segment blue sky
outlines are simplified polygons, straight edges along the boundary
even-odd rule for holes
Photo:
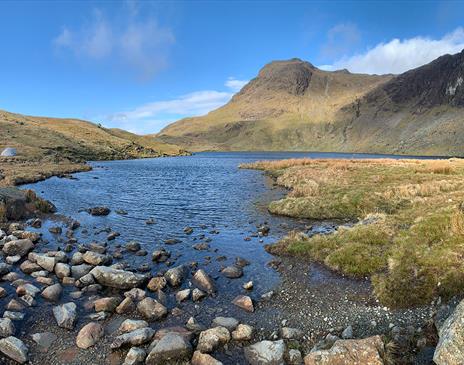
[[[262,66],[272,60],[299,57],[327,70],[346,68],[353,72],[378,73],[399,73],[428,62],[445,53],[455,53],[464,48],[464,2],[384,2],[228,1],[151,2],[145,1],[94,2],[90,1],[1,1],[0,9],[0,109],[32,115],[80,118],[141,133],[154,133],[170,122],[186,116],[203,114],[225,103],[248,80],[254,77]]]

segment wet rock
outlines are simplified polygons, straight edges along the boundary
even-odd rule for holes
[[[173,362],[185,360],[189,360],[192,354],[192,347],[190,343],[182,336],[178,334],[174,333],[169,333],[160,339],[158,343],[154,347],[149,354],[146,359],[146,365],[153,365],[164,364],[169,362]]]
[[[193,233],[193,228],[188,226],[183,229],[183,230],[185,234],[189,235]]]
[[[240,257],[236,257],[235,261],[235,265],[242,268],[246,266],[250,265],[250,262],[244,258]]]
[[[132,347],[127,354],[124,361],[123,365],[139,365],[143,364],[147,355],[146,351],[142,348],[138,347]]]
[[[79,264],[81,265],[77,265],[71,266],[71,276],[77,280],[82,278],[83,276],[88,274],[94,268],[90,265],[86,264]]]
[[[94,304],[94,308],[96,312],[102,312],[100,311],[109,312],[113,312],[120,303],[122,299],[115,297],[105,297],[107,298],[103,298],[95,300],[93,304]]]
[[[7,318],[0,318],[0,336],[1,338],[8,337],[14,335],[15,329],[15,328],[11,319]]]
[[[22,364],[28,361],[28,348],[20,339],[10,336],[6,338],[0,339],[0,352],[1,352],[8,357],[16,361],[21,364]]]
[[[53,226],[48,229],[50,233],[55,234],[61,234],[62,232],[62,228],[59,226]]]
[[[125,247],[128,251],[135,252],[139,251],[141,249],[141,245],[136,241],[129,241],[125,246]]]
[[[215,327],[201,332],[199,336],[197,348],[200,352],[205,353],[210,353],[229,342],[230,340],[230,334],[226,327]]]
[[[190,297],[191,290],[189,289],[185,289],[176,293],[176,300],[179,304],[180,303],[186,300]]]
[[[93,266],[103,265],[107,265],[111,264],[112,260],[110,256],[99,253],[92,251],[87,251],[83,256],[83,258],[84,262]]]
[[[157,320],[167,315],[167,308],[163,305],[154,299],[147,297],[138,303],[137,309],[141,315],[145,318],[149,320]]]
[[[21,256],[21,257],[26,255],[34,246],[31,240],[29,239],[21,239],[17,240],[13,240],[8,242],[4,244],[2,251],[8,256],[13,256],[17,255]]]
[[[134,331],[138,329],[144,328],[149,326],[148,322],[147,322],[143,320],[139,320],[125,319],[121,324],[119,328],[119,331],[125,333]]]
[[[204,251],[210,249],[210,245],[207,243],[204,242],[200,243],[193,245],[193,248],[196,250],[200,251]]]
[[[247,341],[251,340],[254,331],[253,327],[245,324],[239,324],[236,329],[232,332],[232,338],[237,341]]]
[[[232,317],[215,317],[212,323],[214,327],[221,326],[226,328],[230,331],[232,331],[236,329],[239,323],[240,322],[236,319]]]
[[[192,290],[192,299],[194,302],[198,302],[199,301],[205,297],[206,297],[206,293],[201,290],[197,288],[196,288]]]
[[[176,287],[181,285],[186,275],[187,268],[183,265],[182,265],[175,267],[168,270],[164,275],[169,285]]]
[[[40,294],[40,289],[37,287],[29,283],[26,283],[17,287],[16,292],[19,296],[30,295],[28,296],[35,297],[39,292]]]
[[[42,333],[36,333],[31,336],[34,342],[36,342],[40,349],[41,350],[47,352],[50,347],[57,339],[57,337],[55,334],[48,332],[44,332]]]
[[[9,273],[11,271],[12,267],[11,265],[4,263],[0,263],[0,276],[2,276]]]
[[[116,307],[115,311],[119,314],[123,314],[131,312],[135,310],[136,309],[136,305],[132,299],[133,298],[127,297]]]
[[[172,245],[177,244],[182,242],[181,240],[174,238],[170,239],[167,239],[163,242],[167,245]]]
[[[120,289],[129,289],[141,286],[146,280],[145,275],[135,274],[129,271],[114,269],[109,267],[101,266],[97,266],[91,270],[90,273],[95,279],[98,283],[104,286],[112,287]]]
[[[357,340],[337,340],[330,350],[320,350],[312,352],[305,357],[304,360],[305,365],[317,365],[328,364],[341,365],[360,364],[383,365],[384,363],[380,354],[383,352],[384,346],[380,336],[375,336]]]
[[[101,206],[96,207],[90,208],[86,211],[88,211],[88,213],[94,216],[105,216],[109,214],[110,213],[110,209],[107,207]]]
[[[73,330],[77,318],[76,303],[71,302],[61,305],[53,307],[53,313],[57,323],[59,327]]]
[[[283,340],[277,341],[262,341],[252,345],[245,348],[244,352],[246,360],[252,365],[282,365],[285,363],[284,356],[286,348],[285,344]]]
[[[115,232],[110,232],[107,236],[107,240],[110,241],[114,240],[121,235],[119,234],[121,233]]]
[[[222,365],[223,363],[217,360],[210,355],[208,354],[204,354],[199,351],[195,351],[191,360],[191,365]]]
[[[30,222],[30,226],[34,228],[41,228],[42,224],[42,220],[38,218],[35,218],[37,219],[34,219]]]
[[[439,337],[439,341],[436,348],[433,359],[437,365],[460,364],[464,363],[464,301],[461,301],[450,316],[446,319],[438,330]]]
[[[7,294],[6,290],[4,288],[0,287],[0,298],[2,298],[6,296]]]
[[[59,300],[63,291],[63,289],[60,284],[55,284],[50,286],[49,286],[43,290],[41,294],[44,299],[55,302]]]
[[[8,318],[14,321],[19,321],[24,319],[25,315],[24,313],[12,311],[5,311],[3,315],[4,318]]]
[[[141,328],[124,334],[116,337],[110,346],[113,350],[127,345],[134,346],[138,346],[146,343],[150,341],[154,335],[155,331],[150,327]]]
[[[283,327],[280,331],[280,334],[283,339],[292,340],[298,340],[302,338],[304,334],[303,331],[299,330],[299,329],[287,327]]]
[[[63,279],[65,277],[69,277],[71,274],[71,268],[68,264],[62,263],[56,263],[55,268],[55,273],[56,275],[59,279]]]
[[[166,278],[164,277],[155,277],[151,279],[147,285],[147,289],[151,291],[156,292],[165,288],[167,284]]]
[[[225,268],[221,271],[224,276],[228,278],[234,279],[239,278],[242,276],[243,276],[243,271],[241,267],[234,265],[232,265]]]
[[[249,296],[239,295],[232,301],[233,304],[249,312],[254,312],[254,308],[253,303],[250,297]]]
[[[253,283],[254,282],[250,281],[244,284],[243,285],[242,287],[246,290],[252,290],[253,288]]]
[[[168,260],[170,258],[171,254],[170,252],[163,248],[162,249],[156,250],[152,253],[152,260],[155,262],[164,262]]]
[[[204,270],[201,269],[197,271],[196,272],[192,279],[192,283],[200,289],[207,292],[207,293],[211,294],[216,292],[216,288],[215,284],[213,280]]]
[[[103,337],[104,333],[103,327],[99,323],[95,322],[90,322],[83,327],[79,332],[76,339],[76,346],[82,349],[86,349],[96,344],[101,337]]]

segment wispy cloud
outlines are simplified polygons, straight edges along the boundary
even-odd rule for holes
[[[331,28],[327,33],[327,41],[323,47],[321,52],[324,57],[330,58],[339,57],[343,55],[350,50],[359,42],[361,38],[361,34],[357,26],[353,23],[340,23]]]
[[[63,51],[69,51],[78,58],[94,60],[109,60],[129,67],[139,78],[144,80],[149,79],[166,66],[170,46],[176,41],[171,28],[160,26],[153,16],[146,20],[141,19],[137,7],[128,2],[126,8],[121,9],[125,15],[117,20],[109,19],[101,10],[95,9],[90,22],[77,29],[70,29],[66,25],[53,41],[56,48]]]
[[[225,104],[232,98],[233,94],[241,89],[249,80],[240,80],[230,76],[223,85],[229,90],[225,91],[209,90],[195,91],[172,99],[150,102],[126,111],[114,113],[101,118],[108,126],[122,128],[139,134],[153,133],[157,132],[171,122],[186,117],[203,115]]]
[[[393,39],[386,43],[381,43],[363,53],[350,56],[345,56],[328,65],[319,66],[327,70],[333,70],[346,68],[352,72],[362,73],[377,74],[393,73],[396,74],[404,72],[410,69],[415,68],[430,62],[442,55],[458,53],[464,49],[464,28],[460,27],[438,39],[434,39],[427,37],[417,37],[406,39]]]
[[[249,81],[250,80],[239,80],[233,77],[229,77],[225,83],[226,88],[227,87],[233,91],[237,92],[241,90]]]

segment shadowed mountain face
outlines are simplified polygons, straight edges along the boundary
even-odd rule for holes
[[[397,76],[352,74],[345,70],[332,72],[322,71],[307,62],[296,59],[272,62],[261,69],[257,77],[252,80],[224,106],[201,117],[183,119],[168,126],[157,135],[158,140],[177,144],[191,150],[303,150],[427,154],[464,155],[464,130],[460,127],[464,119],[464,52],[454,55],[445,55],[429,64]]]

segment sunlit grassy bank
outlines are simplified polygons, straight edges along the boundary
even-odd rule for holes
[[[436,296],[447,297],[464,292],[464,179],[464,160],[457,159],[441,160],[328,160],[295,159],[279,161],[265,161],[240,166],[268,171],[277,178],[277,183],[290,189],[286,198],[271,203],[269,209],[272,213],[314,219],[342,219],[355,220],[359,222],[351,228],[341,228],[331,235],[316,235],[311,237],[294,231],[269,249],[272,253],[297,255],[321,262],[331,268],[347,275],[371,277],[375,293],[382,303],[391,306],[410,306],[428,303]]]

